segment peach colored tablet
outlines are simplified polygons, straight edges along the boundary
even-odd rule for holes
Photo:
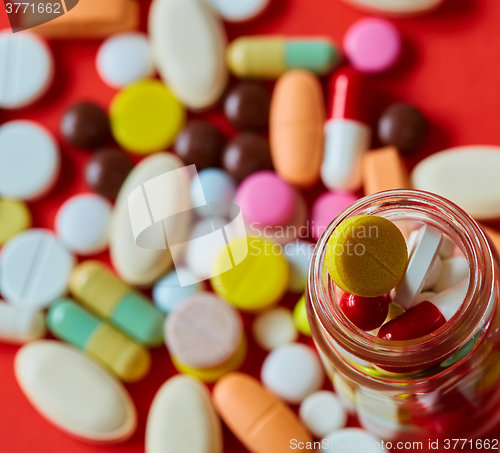
[[[294,70],[286,73],[279,79],[273,93],[270,117],[270,140],[273,163],[278,174],[287,181],[301,187],[308,187],[314,185],[319,178],[323,156],[325,112],[322,89],[318,78],[310,72],[299,70]]]
[[[408,178],[405,166],[396,148],[392,147],[387,147],[366,153],[363,158],[362,169],[363,180],[365,195],[369,195],[383,191],[408,188]]]

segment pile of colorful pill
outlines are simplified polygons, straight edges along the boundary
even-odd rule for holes
[[[31,33],[0,32],[0,68],[7,68],[5,79],[0,70],[0,109],[14,111],[36,102],[47,93],[59,68],[45,39],[104,38],[94,59],[101,82],[117,91],[109,106],[80,99],[61,111],[58,137],[42,124],[20,118],[0,124],[0,318],[0,340],[22,345],[15,358],[15,375],[20,388],[38,412],[59,429],[85,442],[117,443],[128,440],[140,425],[135,403],[126,386],[145,378],[153,364],[149,349],[165,346],[176,370],[157,391],[145,422],[145,453],[221,453],[224,449],[221,419],[249,452],[278,453],[296,449],[333,449],[344,442],[365,442],[365,451],[380,450],[380,439],[358,428],[346,428],[350,407],[325,384],[325,370],[312,341],[304,294],[315,243],[336,216],[364,195],[395,189],[420,189],[445,196],[479,221],[500,218],[496,181],[500,170],[499,148],[472,146],[442,151],[419,162],[409,178],[404,160],[424,143],[429,125],[418,109],[404,102],[394,103],[379,115],[377,127],[365,111],[372,76],[395,68],[404,50],[403,40],[392,21],[370,16],[351,25],[341,46],[321,36],[241,36],[228,44],[223,22],[242,23],[262,16],[272,0],[153,0],[149,9],[148,34],[138,32],[139,8],[137,0],[83,1],[55,20],[34,27]],[[405,228],[381,216],[358,215],[343,221],[330,238],[325,260],[341,312],[355,327],[386,341],[414,340],[434,333],[456,315],[469,288],[469,264],[460,247],[446,234],[424,223]],[[81,174],[86,186],[67,199],[59,197],[52,230],[39,228],[29,204],[57,192],[64,161],[59,142],[76,156],[82,149],[89,153]],[[417,15],[438,7],[442,0],[343,0],[358,8],[384,15]],[[158,195],[150,187],[164,175],[194,164],[197,173],[187,182],[179,178]],[[140,247],[132,218],[142,215],[153,234]],[[240,370],[252,354],[260,362],[260,381]],[[197,118],[197,111],[223,112],[223,123]],[[236,231],[234,207],[243,216],[245,236]],[[329,106],[324,104],[323,80],[328,80]],[[371,150],[373,137],[386,147]],[[494,243],[500,243],[498,233],[487,230]],[[268,353],[262,363],[258,350]]]

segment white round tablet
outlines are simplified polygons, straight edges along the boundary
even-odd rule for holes
[[[301,403],[299,411],[299,416],[303,423],[313,436],[321,438],[334,431],[343,428],[347,421],[347,414],[338,397],[332,391],[319,391],[310,395]]]
[[[26,106],[34,102],[44,94],[52,82],[54,71],[53,57],[47,44],[41,38],[29,33],[13,33],[9,31],[2,31],[0,35],[0,79],[0,108],[7,109],[14,109]]]
[[[314,349],[306,345],[298,343],[294,343],[281,346],[271,351],[264,361],[261,372],[261,379],[264,385],[267,389],[287,402],[291,404],[298,404],[309,395],[321,388],[324,380],[324,373],[319,359]]]
[[[288,309],[284,307],[278,307],[265,312],[259,315],[255,320],[253,324],[253,334],[256,341],[259,346],[268,351],[285,344],[294,342],[298,338],[298,333],[294,323],[292,312]]]
[[[382,447],[382,440],[376,437],[364,430],[357,428],[347,428],[335,431],[323,438],[321,451],[355,451],[360,453],[373,452],[383,452],[388,451]],[[355,448],[351,448],[354,444]]]
[[[34,122],[21,120],[7,122],[0,127],[0,196],[28,200],[37,198],[45,194],[54,184],[59,173],[60,165],[60,158],[57,143],[48,130]]]
[[[184,281],[189,280],[197,281],[197,279],[187,268],[177,268],[155,284],[152,294],[155,305],[163,312],[168,314],[172,311],[184,301],[191,296],[195,295],[203,290],[203,284],[199,282],[183,287],[180,286],[180,278]]]
[[[264,11],[270,0],[208,0],[213,7],[225,21],[232,22],[240,22],[249,20],[254,18]]]
[[[105,83],[116,88],[120,88],[140,80],[150,77],[154,74],[153,62],[148,39],[144,33],[133,32],[114,35],[103,42],[98,51],[96,59],[96,66],[98,73]]]
[[[70,198],[60,207],[57,213],[55,223],[55,228],[57,236],[66,247],[71,251],[81,255],[92,255],[103,251],[107,248],[108,242],[109,224],[112,210],[111,205],[106,199],[99,195],[95,194],[82,194]]]
[[[300,293],[304,292],[308,275],[310,263],[314,249],[314,245],[302,240],[298,240],[284,246],[283,250],[290,267],[289,280],[289,290],[293,292]]]
[[[225,216],[229,214],[230,207],[229,203],[233,201],[236,191],[236,182],[224,171],[217,168],[207,168],[199,172],[199,185],[194,179],[191,186],[191,197],[198,214],[205,217],[210,214],[214,216]],[[223,204],[212,206],[209,212],[207,205],[203,205],[204,201],[207,203],[215,202]]]
[[[44,308],[56,299],[64,295],[67,291],[69,276],[74,265],[74,258],[61,242],[54,237],[49,231],[38,229],[31,229],[16,236],[5,244],[2,250],[2,258],[0,262],[0,273],[2,294],[7,301],[17,306],[36,308]]]

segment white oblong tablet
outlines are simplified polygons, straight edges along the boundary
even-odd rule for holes
[[[390,15],[418,15],[429,11],[435,8],[443,2],[443,0],[362,0],[343,0],[346,2],[367,11]]]
[[[441,273],[433,288],[433,292],[440,293],[450,288],[469,276],[469,264],[467,260],[464,256],[457,256],[443,260]]]
[[[439,255],[435,259],[434,263],[431,267],[426,278],[423,286],[422,291],[427,291],[433,288],[436,283],[440,277],[442,269],[442,261]],[[442,250],[442,245],[441,248]]]
[[[115,88],[120,88],[135,82],[149,77],[154,74],[153,62],[148,39],[145,34],[137,32],[131,32],[114,35],[103,42],[98,51],[96,59],[96,67],[99,75],[105,83]]]
[[[324,380],[324,372],[316,352],[310,347],[306,345],[298,343],[294,343],[284,345],[272,350],[266,358],[261,369],[261,379],[264,385],[267,389],[287,402],[291,404],[298,404],[309,395],[321,388]]]
[[[16,306],[35,309],[47,307],[54,300],[66,294],[68,286],[69,276],[74,265],[74,258],[61,242],[48,231],[39,229],[31,229],[19,234],[5,244],[3,248],[0,263],[0,273],[2,294],[8,302]]]
[[[57,143],[48,130],[33,121],[17,120],[4,123],[0,128],[0,196],[25,200],[32,200],[42,196],[51,189],[57,178],[60,167],[60,157]]]
[[[12,306],[11,304],[0,302],[0,341],[9,343],[22,344],[45,336],[46,328],[44,315],[41,311]]]
[[[498,175],[500,171],[500,147],[490,146],[464,146],[444,151],[434,154],[423,160],[415,167],[411,175],[412,185],[416,189],[435,193],[455,203],[476,219],[492,219],[500,217],[500,179]]]
[[[101,252],[107,248],[108,240],[109,226],[111,214],[111,205],[104,197],[94,194],[82,194],[70,198],[60,207],[57,213],[55,223],[55,228],[57,236],[66,247],[71,251],[81,255],[89,255]]]
[[[302,240],[297,240],[297,241],[287,244],[282,248],[290,267],[289,282],[288,287],[290,291],[300,293],[305,290],[309,269],[310,263],[314,249],[314,245]]]
[[[224,20],[230,22],[243,22],[254,18],[263,12],[268,5],[270,0],[207,0]]]
[[[347,421],[347,414],[338,397],[332,391],[319,391],[310,395],[301,403],[299,411],[299,417],[309,431],[316,437],[321,438],[334,431],[344,427]]]
[[[227,39],[222,24],[205,0],[153,0],[149,14],[149,33],[151,41],[154,61],[162,78],[186,106],[193,109],[202,109],[213,105],[223,94],[228,78],[228,73],[225,61],[225,50]]]
[[[41,38],[29,33],[19,33],[13,34],[9,31],[2,31],[0,35],[0,79],[0,108],[7,109],[21,108],[34,102],[44,94],[52,82],[54,71],[53,57],[47,44]]]
[[[194,378],[184,375],[178,375],[168,380],[158,391],[154,399],[149,412],[146,428],[146,453],[222,453],[222,434],[220,421],[211,402],[210,395],[203,384]]]
[[[254,337],[259,346],[268,351],[288,343],[296,341],[298,334],[294,321],[292,312],[288,309],[284,307],[280,307],[270,310],[259,315],[255,320],[252,328]]]
[[[382,440],[374,436],[367,431],[357,428],[347,428],[332,432],[322,439],[322,451],[355,451],[360,453],[383,452],[388,451],[382,447]],[[355,449],[351,447],[355,445]]]
[[[136,428],[137,418],[135,407],[127,391],[120,382],[99,365],[79,351],[68,345],[54,341],[40,340],[25,345],[18,352],[15,359],[15,374],[19,385],[30,402],[43,416],[60,429],[82,440],[94,442],[117,442],[125,440],[132,435]]]

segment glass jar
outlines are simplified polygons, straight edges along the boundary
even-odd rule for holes
[[[314,340],[327,370],[337,392],[348,409],[356,413],[362,426],[385,440],[421,441],[426,443],[430,440],[458,438],[477,439],[489,431],[500,421],[500,317],[497,309],[499,285],[498,256],[490,247],[486,237],[474,220],[454,204],[438,196],[420,191],[399,190],[380,193],[361,199],[338,216],[328,227],[318,242],[312,260],[306,294],[309,320]],[[425,224],[440,230],[459,247],[467,260],[470,268],[468,289],[459,310],[446,324],[430,335],[412,341],[388,341],[377,338],[375,334],[362,331],[353,325],[343,314],[338,305],[337,289],[328,272],[324,261],[327,243],[334,230],[344,219],[361,214],[382,216],[394,222],[407,238],[411,230]],[[398,370],[397,374],[383,371],[389,367]]]

